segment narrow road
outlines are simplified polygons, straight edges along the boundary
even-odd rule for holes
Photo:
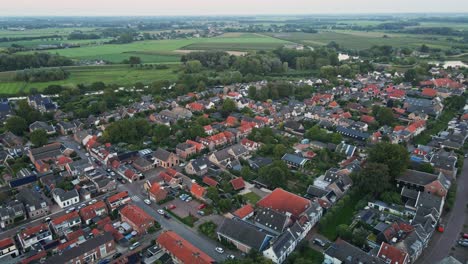
[[[467,214],[468,190],[468,159],[465,159],[464,165],[462,171],[457,180],[457,192],[454,206],[450,212],[442,217],[446,219],[445,224],[445,229],[444,233],[435,232],[427,248],[423,252],[416,262],[417,264],[436,263],[449,255],[452,247],[455,246],[462,230]]]
[[[236,257],[240,257],[240,253],[225,249],[225,253],[221,254],[215,251],[215,247],[222,247],[222,245],[210,239],[190,228],[176,219],[175,218],[167,219],[157,213],[156,209],[162,209],[162,207],[155,204],[147,205],[140,199],[131,201],[155,219],[161,226],[165,230],[172,230],[186,240],[207,254],[218,262],[221,262],[225,260],[229,254],[235,255]],[[119,185],[119,189],[128,191],[128,192],[131,197],[135,195],[143,198],[137,182],[132,184]]]

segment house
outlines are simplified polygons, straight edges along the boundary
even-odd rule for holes
[[[448,152],[442,149],[441,149],[432,156],[430,160],[431,165],[434,167],[435,171],[443,173],[454,179],[456,176],[457,172],[457,168],[456,164],[458,159],[457,155],[453,152]]]
[[[254,214],[254,209],[251,204],[247,204],[233,212],[233,214],[234,216],[240,218],[238,219],[244,220],[249,218],[253,216]]]
[[[79,246],[75,246],[70,248],[65,251],[55,255],[47,259],[47,262],[54,263],[74,264],[81,263],[96,263],[105,258],[112,255],[115,251],[116,247],[112,233],[106,231],[104,234],[93,237],[79,244]]]
[[[295,223],[272,242],[270,247],[267,250],[263,251],[263,255],[274,263],[280,264],[284,262],[290,254],[294,251],[296,247],[304,237],[304,231],[301,226],[297,223]]]
[[[57,124],[57,128],[58,127],[61,134],[64,135],[68,135],[76,133],[79,130],[83,124],[82,123],[78,121],[68,122],[63,121],[59,121]]]
[[[383,242],[381,245],[377,254],[377,257],[385,261],[385,263],[390,264],[409,264],[410,260],[408,254],[402,250],[398,248]]]
[[[6,238],[1,240],[0,241],[0,260],[1,262],[2,258],[9,256],[13,257],[13,258],[19,255],[19,251],[13,238]]]
[[[95,222],[92,220],[96,217],[103,217],[108,214],[107,206],[106,205],[104,201],[97,201],[96,203],[86,206],[79,210],[79,213],[82,219],[82,221],[89,225],[91,222]]]
[[[23,220],[26,218],[26,213],[24,207],[22,203],[18,201],[12,201],[10,202],[9,202],[4,205],[0,206],[0,226],[1,228],[5,228],[15,223],[16,222]]]
[[[61,143],[55,142],[57,143],[52,143],[44,146],[42,147],[31,149],[28,151],[28,155],[31,161],[35,166],[38,171],[42,173],[46,172],[51,168],[48,164],[49,161],[55,161],[56,158],[62,155],[62,147]]]
[[[206,264],[210,264],[215,263],[215,260],[199,249],[181,237],[173,231],[164,231],[156,240],[156,244],[164,250],[168,254],[172,257],[175,263],[189,263]]]
[[[24,205],[24,206],[29,218],[32,219],[40,218],[40,217],[48,215],[50,212],[50,208],[47,202],[44,198],[41,193],[38,192],[31,189],[21,189],[16,196],[17,200],[21,201]]]
[[[192,175],[196,175],[201,177],[207,173],[210,165],[212,163],[205,157],[199,157],[199,158],[192,160],[186,165],[185,170],[187,174]]]
[[[128,204],[120,210],[121,221],[128,223],[132,227],[134,231],[138,232],[138,234],[146,234],[149,228],[154,226],[155,220],[143,210],[137,206],[132,204]]]
[[[63,208],[79,203],[80,201],[78,190],[74,189],[67,191],[64,190],[59,188],[55,188],[52,192],[52,194],[54,201],[61,207],[59,208]]]
[[[245,183],[242,177],[238,177],[236,178],[231,180],[230,183],[233,188],[234,191],[238,191],[244,189],[245,187]]]
[[[138,158],[134,160],[132,164],[138,171],[143,172],[147,171],[153,168],[154,166],[154,164],[144,157],[138,157]]]
[[[52,241],[53,237],[48,225],[45,223],[41,223],[30,227],[28,227],[20,231],[17,236],[23,250],[25,250],[29,248],[33,245],[37,243],[40,243]]]
[[[29,128],[30,132],[31,132],[42,129],[43,130],[49,135],[55,134],[56,132],[56,130],[54,126],[50,125],[45,122],[41,121],[35,121],[29,125]]]
[[[439,173],[438,175],[417,171],[411,170],[407,170],[407,171],[397,178],[396,177],[397,186],[400,190],[404,188],[421,192],[426,192],[431,193],[437,195],[441,197],[445,197],[451,184],[450,180],[445,177],[443,173]]]
[[[251,224],[241,220],[235,219],[231,219],[225,218],[220,226],[217,231],[218,240],[232,243],[239,250],[245,253],[247,253],[253,250],[261,252],[266,249],[269,245],[269,241],[273,238],[273,236],[259,230],[259,228]]]
[[[206,193],[206,189],[202,187],[198,184],[196,183],[192,183],[190,190],[191,194],[197,198],[198,199],[204,200],[204,197]]]
[[[335,151],[338,153],[346,155],[347,158],[353,157],[357,148],[355,146],[348,144],[347,144],[344,142],[343,142],[339,144],[338,145]]]
[[[292,221],[290,217],[289,213],[284,213],[268,208],[258,208],[255,213],[253,220],[254,224],[264,230],[276,235],[279,235],[283,233],[287,227],[291,225]]]
[[[80,226],[82,222],[80,217],[78,213],[78,211],[75,211],[71,212],[53,219],[50,223],[50,225],[56,234],[61,235],[63,235],[72,232],[71,228],[76,226]]]
[[[36,94],[38,95],[34,95],[28,96],[27,101],[28,99],[28,104],[33,108],[40,111],[41,112],[51,112],[57,110],[58,107],[56,103],[52,101],[49,97],[46,97],[40,94]]]
[[[162,188],[160,184],[156,183],[152,183],[148,191],[150,200],[157,202],[158,202],[162,201],[166,199],[168,194],[166,190],[163,188]]]
[[[210,177],[206,176],[204,176],[202,180],[205,184],[211,187],[216,187],[220,184],[217,181]]]
[[[154,153],[153,151],[153,156],[155,159],[155,165],[158,166],[165,168],[168,168],[179,165],[179,159],[176,154],[170,152],[161,148],[158,148]]]
[[[336,131],[344,136],[359,140],[364,141],[365,141],[371,136],[367,133],[363,132],[342,126],[337,126],[336,129]]]
[[[189,157],[192,156],[197,153],[197,149],[195,145],[188,143],[178,143],[176,147],[176,155],[185,160]]]
[[[261,144],[254,141],[250,140],[246,138],[243,138],[240,143],[243,146],[249,151],[255,151],[259,149]]]
[[[129,203],[130,203],[131,199],[127,191],[123,191],[121,192],[120,192],[107,198],[107,203],[111,211],[115,210],[116,209]]]
[[[281,159],[281,160],[285,161],[288,166],[288,167],[293,168],[299,169],[304,167],[305,165],[309,160],[303,157],[293,154],[285,153]]]
[[[374,256],[370,255],[358,248],[343,240],[338,239],[329,247],[324,251],[324,259],[325,257],[324,263],[342,264],[386,264],[386,262]]]

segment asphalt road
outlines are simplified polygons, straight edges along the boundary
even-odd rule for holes
[[[186,240],[207,254],[218,262],[224,261],[229,254],[235,255],[236,257],[240,257],[239,253],[225,249],[225,253],[221,254],[215,251],[215,247],[222,247],[222,245],[210,239],[190,228],[173,217],[171,219],[167,219],[157,213],[156,209],[162,209],[162,207],[155,204],[147,205],[141,200],[144,199],[139,182],[136,182],[131,184],[119,185],[118,189],[128,191],[130,196],[139,196],[140,198],[132,202],[142,209],[156,220],[164,230],[172,230]]]
[[[452,247],[457,246],[457,241],[463,228],[467,214],[468,190],[468,159],[465,159],[463,169],[457,180],[457,191],[455,203],[453,209],[447,214],[442,216],[445,220],[445,229],[444,233],[435,232],[427,248],[423,252],[416,262],[417,264],[436,263],[449,255]],[[466,262],[467,259],[459,261]]]

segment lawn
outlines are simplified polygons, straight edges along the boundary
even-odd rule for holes
[[[133,68],[128,65],[110,65],[106,66],[91,66],[63,67],[70,72],[70,77],[66,80],[46,82],[30,83],[20,82],[12,80],[13,74],[12,72],[4,72],[0,73],[0,94],[14,94],[20,91],[28,92],[32,87],[40,90],[50,85],[55,84],[71,87],[73,87],[79,84],[90,84],[94,82],[101,81],[107,84],[116,84],[124,86],[128,86],[140,82],[147,84],[159,80],[167,80],[174,81],[177,79],[177,75],[174,71],[177,67],[177,65],[170,65],[169,69],[139,69]]]
[[[415,48],[419,47],[424,43],[429,46],[435,48],[447,49],[451,48],[452,44],[445,36],[429,35],[391,34],[393,33],[377,32],[354,31],[348,30],[328,30],[326,31],[321,31],[318,33],[269,33],[270,36],[289,41],[301,43],[305,45],[316,46],[322,46],[334,41],[344,48],[353,49],[366,49],[376,45],[390,45],[396,47],[406,47]],[[387,38],[382,37],[386,34]]]
[[[250,203],[254,205],[255,204],[262,198],[253,192],[249,192],[251,193],[244,194],[243,197]]]
[[[21,31],[15,31],[3,29],[0,29],[0,38],[3,37],[17,38],[22,37],[30,37],[47,36],[58,35],[63,36],[67,36],[74,31],[78,31],[77,30],[85,32],[95,32],[96,30],[95,28],[83,27],[71,27],[69,28],[50,28],[32,29],[28,29]]]
[[[93,45],[76,48],[53,50],[48,51],[79,60],[86,59],[102,59],[117,63],[132,56],[139,56],[144,63],[166,63],[179,61],[181,55],[177,50],[213,50],[236,51],[247,51],[254,50],[273,49],[289,42],[263,35],[252,33],[227,33],[220,36],[209,38],[176,39],[172,40],[154,40],[140,41],[127,44],[115,44]]]
[[[355,208],[357,204],[362,197],[362,195],[355,192],[354,194],[350,194],[349,198],[345,204],[340,208],[336,208],[332,207],[331,211],[330,211],[325,214],[326,220],[323,217],[321,221],[320,220],[319,233],[328,238],[330,241],[334,241],[337,237],[337,226],[342,225],[340,224],[345,224],[349,225],[351,223],[355,213]]]

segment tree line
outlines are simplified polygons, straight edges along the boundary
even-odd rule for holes
[[[69,72],[61,68],[51,68],[47,69],[28,69],[20,71],[17,71],[15,75],[15,81],[36,82],[45,82],[50,81],[63,80],[68,78],[70,74]]]
[[[73,65],[73,61],[68,58],[63,56],[46,53],[36,53],[32,54],[0,54],[0,71],[6,71],[21,70],[29,68],[52,67],[64,66],[68,66]]]

